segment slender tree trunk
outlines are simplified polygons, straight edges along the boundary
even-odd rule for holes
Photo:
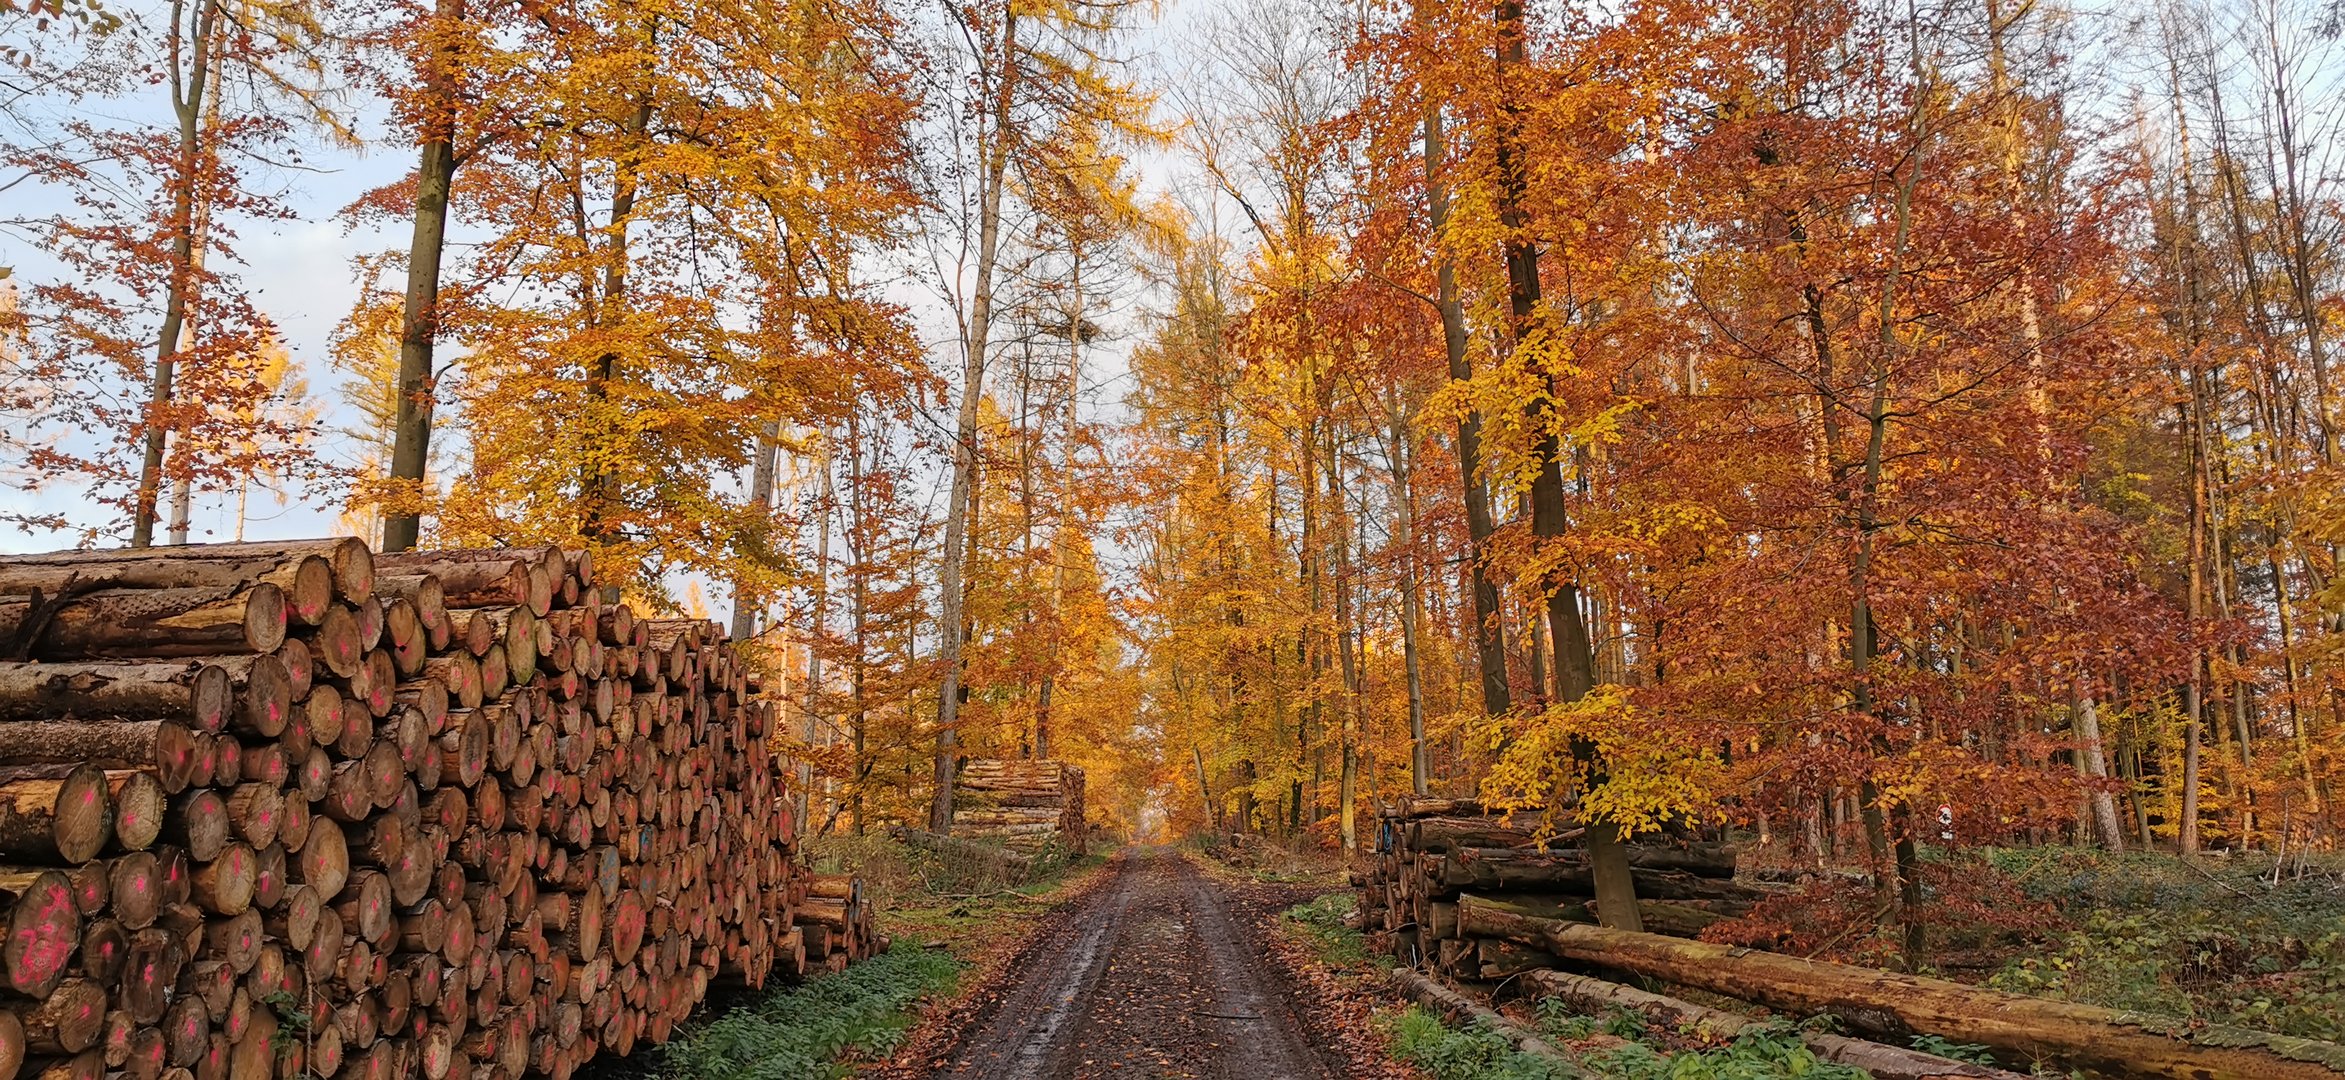
[[[1336,442],[1331,431],[1326,440],[1325,465],[1332,509],[1335,628],[1343,693],[1339,714],[1339,833],[1342,850],[1348,854],[1357,850],[1355,793],[1361,692],[1361,661],[1355,650],[1358,610],[1355,600],[1349,511]]]
[[[437,336],[437,312],[450,194],[458,162],[454,147],[454,58],[445,54],[432,60],[423,78],[428,99],[419,155],[418,180],[402,314],[389,479],[413,485],[417,490],[400,492],[402,499],[418,499],[426,475],[435,395],[434,353]],[[410,507],[385,513],[383,531],[385,550],[401,551],[413,549],[419,540],[420,516]],[[436,0],[434,18],[444,33],[466,18],[464,0]]]
[[[943,681],[940,690],[930,822],[931,831],[949,833],[952,819],[958,716],[964,676],[964,620],[963,571],[977,472],[977,417],[982,397],[994,297],[994,277],[999,253],[1002,204],[1010,147],[1017,66],[1017,15],[1005,12],[1001,39],[1001,57],[991,110],[991,129],[980,178],[978,259],[964,346],[964,369],[953,453],[953,474],[940,572]]]
[[[754,452],[749,500],[759,518],[758,528],[764,531],[771,516],[777,464],[779,421],[767,421],[759,430]],[[731,637],[736,642],[747,642],[755,637],[760,628],[760,604],[750,595],[745,582],[736,578],[734,585],[734,609],[731,625]]]
[[[869,523],[865,502],[866,494],[862,471],[859,404],[848,415],[848,437],[850,494],[849,519],[846,536],[852,569],[849,575],[853,649],[851,663],[852,711],[850,721],[853,785],[849,791],[852,828],[858,837],[867,831],[863,789],[873,767],[866,746],[869,706],[867,682],[869,639],[868,629]]]
[[[130,547],[148,547],[153,543],[168,433],[167,415],[173,403],[176,366],[191,291],[196,286],[198,198],[197,192],[206,171],[201,143],[202,123],[207,111],[219,11],[215,0],[193,0],[195,10],[188,12],[189,0],[173,0],[168,46],[171,96],[179,131],[170,213],[171,257],[164,289],[162,321],[157,333],[145,422],[144,453],[134,499]]]
[[[1522,7],[1518,0],[1502,0],[1496,7],[1500,120],[1493,146],[1499,185],[1499,220],[1506,230],[1504,249],[1509,285],[1512,346],[1519,353],[1538,340],[1541,296],[1537,250],[1527,232],[1527,216],[1522,206],[1526,185],[1519,141],[1519,106],[1507,84],[1509,76],[1526,65]],[[1555,577],[1544,583],[1558,688],[1565,703],[1582,700],[1595,686],[1595,659],[1579,603],[1578,584]],[[1608,927],[1641,931],[1642,925],[1623,839],[1615,823],[1597,818],[1586,822],[1583,842],[1589,856],[1600,921]],[[1544,415],[1534,415],[1530,428],[1543,433],[1533,447],[1537,467],[1531,490],[1533,533],[1543,541],[1559,540],[1568,530],[1561,469],[1561,448]],[[1587,769],[1591,786],[1604,782],[1593,744],[1576,738],[1571,750]]]
[[[2088,797],[2093,819],[2103,844],[2112,852],[2124,852],[2125,842],[2114,795],[2108,788],[2109,769],[2104,751],[2097,702],[2089,689],[2080,678],[2077,690],[2077,722],[2082,768],[2094,785]]]
[[[628,234],[638,192],[641,148],[637,145],[647,134],[654,110],[647,91],[626,123],[627,141],[615,163],[602,292],[599,314],[606,326],[622,317],[629,304],[627,285],[630,257]],[[590,464],[583,486],[585,495],[580,533],[590,545],[601,547],[610,536],[623,499],[620,475],[606,464]],[[621,358],[615,351],[598,355],[588,386],[588,396],[599,404],[607,402],[611,389],[621,376]],[[603,587],[606,601],[617,602],[619,574],[612,574]],[[657,30],[647,27],[647,37]]]
[[[1851,602],[1850,641],[1852,711],[1876,720],[1871,742],[1876,755],[1884,757],[1893,750],[1879,725],[1870,667],[1879,655],[1878,630],[1872,604],[1872,562],[1881,521],[1879,501],[1883,480],[1890,419],[1889,405],[1895,365],[1905,346],[1897,334],[1897,307],[1912,226],[1912,198],[1926,154],[1929,129],[1924,111],[1929,89],[1918,40],[1913,43],[1916,81],[1923,84],[1909,122],[1914,148],[1897,176],[1893,207],[1895,227],[1876,311],[1878,337],[1866,370],[1866,448],[1848,515],[1855,541],[1849,574]],[[1922,897],[1918,873],[1918,853],[1907,800],[1890,804],[1870,774],[1860,781],[1861,812],[1878,869],[1885,841],[1893,847],[1892,872],[1881,881],[1885,895],[1894,881],[1908,969],[1920,966],[1926,949],[1925,928],[1919,916]],[[1892,813],[1897,817],[1894,837],[1887,836]],[[1918,27],[1908,31],[1918,38]]]
[[[2192,471],[2189,502],[2187,611],[2192,648],[2191,670],[2185,690],[2185,741],[2178,844],[2181,854],[2190,855],[2199,851],[2199,787],[2207,662],[2205,645],[2199,640],[2205,612],[2206,505],[2207,501],[2201,393],[2203,386],[2194,355],[2188,379],[2193,398],[2186,407]]]
[[[806,676],[802,705],[804,746],[828,745],[821,720],[824,665],[822,652],[826,643],[832,512],[837,498],[832,476],[831,447],[826,438],[817,462],[820,474],[815,526],[817,535],[808,630]],[[815,775],[811,761],[802,760],[797,764],[800,820],[808,820]]]
[[[1498,716],[1511,710],[1511,695],[1507,677],[1503,621],[1497,587],[1488,566],[1489,544],[1496,527],[1487,488],[1482,477],[1481,420],[1479,411],[1468,411],[1458,421],[1456,449],[1463,488],[1469,541],[1468,551],[1480,693],[1485,715]],[[1436,297],[1449,375],[1454,382],[1473,378],[1468,351],[1469,340],[1455,267],[1444,249],[1435,256]],[[1438,104],[1428,102],[1424,122],[1424,151],[1430,225],[1438,246],[1449,217],[1450,203],[1442,162],[1445,150],[1443,124]]]
[[[1400,615],[1411,756],[1411,787],[1414,795],[1428,794],[1429,771],[1425,727],[1425,709],[1419,636],[1423,613],[1422,585],[1415,542],[1415,508],[1412,482],[1410,424],[1395,390],[1388,405],[1389,458],[1392,493],[1394,542],[1400,553]]]

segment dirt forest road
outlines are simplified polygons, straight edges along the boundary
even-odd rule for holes
[[[1086,1080],[1109,1077],[1152,1080],[1335,1080],[1347,1074],[1340,1051],[1318,1048],[1298,1015],[1291,985],[1224,900],[1221,890],[1178,854],[1159,849],[1127,851],[1101,872],[1111,876],[1090,889],[1079,904],[1050,921],[1008,969],[1005,987],[971,1016],[964,1036],[928,1074],[929,1080]]]

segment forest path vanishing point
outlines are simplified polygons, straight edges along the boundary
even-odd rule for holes
[[[1132,849],[1118,856],[1075,906],[1049,921],[1008,968],[1000,995],[973,1016],[966,1033],[929,1080],[1088,1080],[1099,1077],[1217,1080],[1333,1080],[1341,1073],[1327,1064],[1298,1020],[1289,983],[1242,928],[1215,889],[1188,860],[1166,849]]]

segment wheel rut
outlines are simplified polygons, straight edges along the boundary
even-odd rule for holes
[[[1287,987],[1230,913],[1222,897],[1186,859],[1162,849],[1124,852],[1106,872],[1112,875],[1046,929],[1004,976],[1011,981],[992,1005],[975,1015],[966,1034],[928,1075],[930,1080],[1089,1080],[1109,1077],[1154,1080],[1335,1080],[1339,1073],[1329,1068],[1300,1023]]]

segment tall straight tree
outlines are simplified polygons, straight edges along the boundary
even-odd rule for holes
[[[1013,194],[1051,192],[1095,150],[1121,135],[1144,133],[1145,100],[1119,73],[1113,53],[1136,0],[1050,0],[1040,5],[988,0],[950,6],[954,26],[948,31],[966,45],[967,103],[971,160],[952,166],[970,179],[948,215],[962,255],[945,285],[960,321],[958,394],[940,568],[939,656],[942,672],[935,727],[930,828],[943,832],[951,825],[960,713],[966,700],[968,615],[966,592],[975,501],[979,486],[979,427],[1002,284],[1001,275]]]

